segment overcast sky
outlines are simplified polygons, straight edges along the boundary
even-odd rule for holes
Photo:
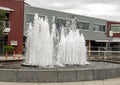
[[[100,18],[114,21],[120,21],[120,0],[26,0],[24,1],[31,5],[37,7],[49,9],[60,11],[71,13],[83,15],[86,15],[87,16]]]

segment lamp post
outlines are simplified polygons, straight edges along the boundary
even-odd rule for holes
[[[108,44],[108,50],[112,50],[110,48],[110,42],[112,41],[113,37],[113,31],[111,29],[109,32]]]

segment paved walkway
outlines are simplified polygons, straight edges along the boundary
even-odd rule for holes
[[[20,55],[15,55],[14,59],[13,56],[9,56],[8,55],[7,60],[5,56],[0,56],[0,61],[8,61],[21,60],[25,60],[25,57],[21,55],[19,56]]]
[[[57,83],[23,83],[9,82],[0,82],[0,85],[120,85],[120,77],[118,78],[116,78],[103,80],[89,81],[75,82],[71,82]]]

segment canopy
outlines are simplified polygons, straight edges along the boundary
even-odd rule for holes
[[[120,42],[120,38],[114,38],[111,40],[107,40],[109,39],[103,40],[94,40],[97,42]]]
[[[13,9],[5,7],[1,7],[0,5],[0,10],[12,11],[15,11]]]

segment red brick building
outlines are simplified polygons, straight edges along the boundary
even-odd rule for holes
[[[120,22],[118,22],[108,21],[107,24],[107,36],[109,36],[109,31],[112,30],[113,32],[113,38],[120,38]]]
[[[9,33],[8,34],[8,44],[10,45],[14,45],[15,47],[15,51],[18,52],[18,51],[22,52],[23,37],[23,33],[24,23],[24,0],[0,0],[0,10],[6,10],[7,16],[8,16],[8,20],[10,23],[10,29],[11,29]]]

